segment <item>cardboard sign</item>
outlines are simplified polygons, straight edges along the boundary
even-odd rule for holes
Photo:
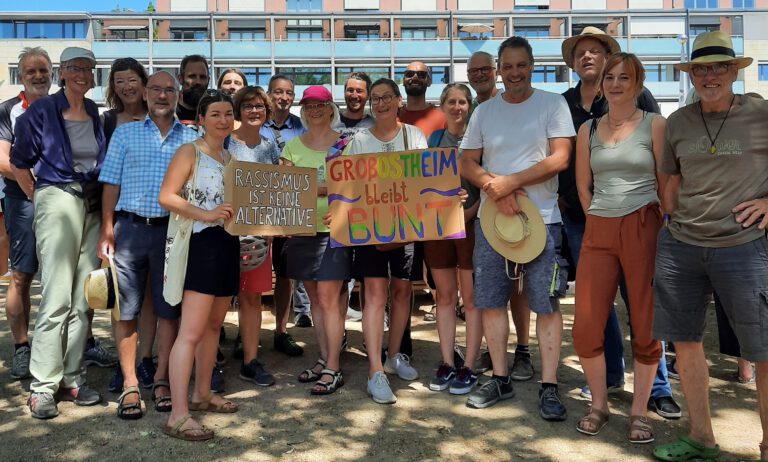
[[[460,184],[457,148],[430,148],[428,149],[385,153],[339,156],[328,161],[326,165],[329,207],[331,215],[331,247],[464,238],[465,234],[463,209],[459,198]]]
[[[286,235],[316,235],[317,173],[317,169],[273,165],[232,160],[225,168],[225,202],[232,204],[234,208],[234,219],[226,226],[226,230],[233,235],[281,236]]]

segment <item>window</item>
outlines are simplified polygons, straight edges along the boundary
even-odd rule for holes
[[[645,64],[644,67],[646,72],[645,77],[645,82],[672,82],[680,80],[680,71],[674,68],[674,66],[669,64]]]
[[[265,29],[235,29],[229,28],[229,36],[230,40],[235,41],[263,40],[266,38],[266,33]]]
[[[514,7],[514,10],[519,11],[530,11],[543,10],[547,10],[549,9],[549,5],[517,5],[517,3]]]
[[[323,31],[322,20],[287,20],[287,38],[291,40],[322,40],[323,36]]]
[[[380,78],[390,78],[390,67],[337,67],[335,71],[336,79],[336,84],[343,85],[346,81],[348,75],[352,72],[365,72],[370,77],[372,82]]]
[[[295,85],[306,85],[331,84],[331,68],[317,68],[295,67],[277,67],[277,73],[286,75],[293,81]]]
[[[758,80],[761,81],[768,81],[768,63],[762,63],[758,64]]]
[[[437,28],[427,27],[401,27],[401,35],[403,39],[433,39],[437,37]]]
[[[322,0],[287,0],[287,11],[292,12],[320,11],[322,11],[323,7]]]
[[[534,66],[532,76],[532,83],[543,83],[566,82],[568,74],[566,66],[554,65],[537,65],[539,66]]]
[[[380,27],[377,23],[376,25],[345,25],[344,30],[344,38],[367,41],[365,40],[380,40]]]
[[[714,9],[718,8],[718,0],[685,0],[684,4],[686,9]]]
[[[188,41],[208,40],[208,33],[207,28],[203,29],[197,28],[170,28],[171,40]]]
[[[147,27],[142,29],[109,29],[110,34],[109,39],[114,40],[120,41],[148,39],[148,31]]]
[[[753,0],[733,0],[733,8],[738,8],[751,9],[755,8],[755,1]]]
[[[547,26],[515,26],[514,31],[515,35],[522,37],[529,38],[545,38],[550,36],[550,28]]]
[[[0,23],[0,38],[19,39],[29,38],[30,39],[84,39],[86,36],[86,26],[85,22],[70,21],[66,22],[54,21],[37,21],[33,22],[21,21],[4,21]]]
[[[716,31],[720,29],[720,24],[691,24],[689,31],[689,38],[692,40],[698,35],[702,33]]]

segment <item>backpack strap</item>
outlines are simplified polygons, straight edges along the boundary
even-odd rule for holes
[[[341,155],[345,147],[351,142],[352,138],[351,133],[342,133],[334,144],[334,145],[329,148],[327,158],[326,156],[326,161],[330,160]]]

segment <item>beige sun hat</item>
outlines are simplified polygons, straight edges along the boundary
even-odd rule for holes
[[[754,61],[749,57],[736,57],[732,41],[730,36],[722,31],[716,30],[698,35],[693,43],[690,61],[677,64],[673,66],[682,72],[690,72],[691,65],[700,64],[705,64],[723,62],[732,62],[740,69],[747,67]]]
[[[523,211],[511,216],[500,212],[494,200],[487,198],[483,204],[480,216],[480,225],[486,239],[493,249],[508,260],[518,263],[527,263],[539,256],[544,249],[547,237],[547,230],[538,208],[527,196],[517,195],[517,201]]]
[[[561,48],[562,56],[564,61],[568,67],[573,68],[573,52],[578,42],[585,38],[592,38],[597,40],[604,44],[610,51],[612,55],[621,51],[620,46],[616,40],[599,28],[592,26],[586,26],[579,35],[570,37],[563,42]]]
[[[112,316],[115,321],[120,320],[119,300],[119,293],[116,270],[113,258],[110,254],[107,262],[102,262],[102,268],[93,271],[86,277],[84,290],[87,303],[91,309],[100,310],[104,310],[108,309],[112,311]]]

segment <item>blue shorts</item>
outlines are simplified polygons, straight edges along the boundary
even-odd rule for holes
[[[11,269],[21,273],[36,274],[39,268],[38,259],[36,253],[36,240],[33,228],[34,214],[34,207],[33,202],[27,199],[23,199],[6,196],[3,200],[3,206],[6,230],[9,238],[9,242]]]
[[[567,274],[568,264],[560,254],[562,237],[562,223],[547,225],[547,241],[543,252],[534,260],[522,266],[524,271],[523,288],[527,296],[529,309],[538,314],[549,314],[559,310],[559,298],[564,296],[567,286]],[[507,276],[507,265],[510,275],[514,275],[515,263],[507,260],[493,249],[484,236],[478,219],[475,224],[475,238],[474,259],[475,285],[474,289],[475,307],[479,309],[506,309],[508,302],[513,290],[517,290],[518,285]]]
[[[115,239],[115,264],[120,295],[120,320],[125,321],[136,319],[141,311],[148,279],[152,297],[154,313],[160,318],[174,320],[179,318],[181,313],[180,306],[170,306],[163,297],[163,282],[165,243],[167,231],[167,225],[150,225],[134,222],[124,216],[118,216],[117,222],[114,229]]]
[[[654,292],[655,300],[653,330],[654,338],[667,341],[692,342],[702,342],[711,292],[716,292],[723,308],[724,313],[740,344],[742,357],[750,361],[768,361],[768,239],[764,236],[753,241],[731,247],[715,248],[703,247],[682,242],[674,238],[665,227],[659,234],[657,246]]]

